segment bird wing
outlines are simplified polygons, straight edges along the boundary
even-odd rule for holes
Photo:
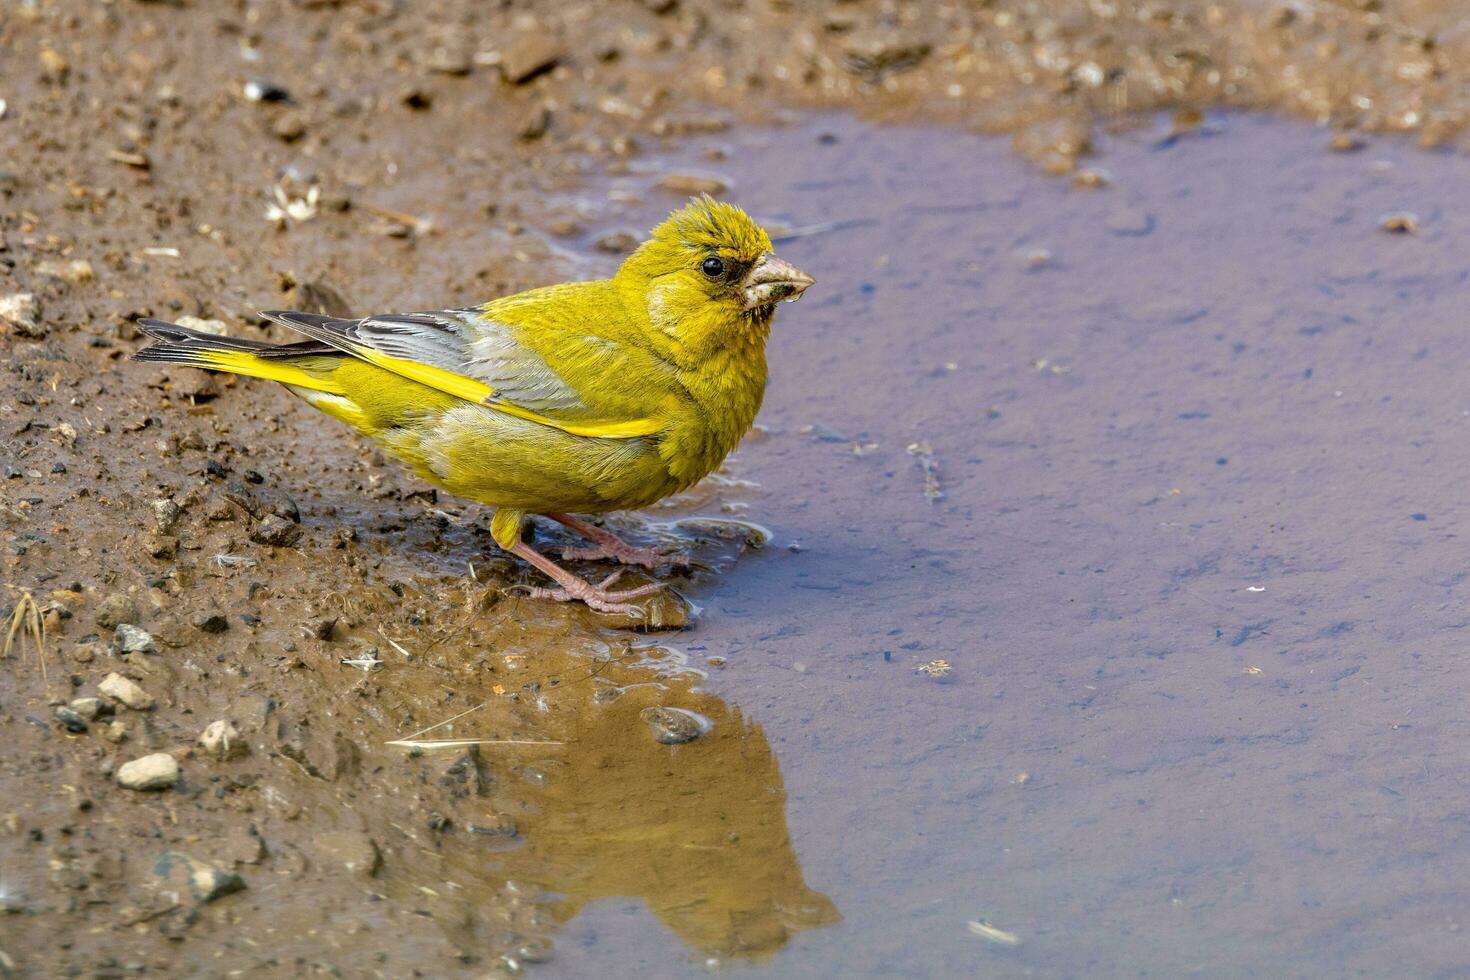
[[[343,352],[411,380],[510,415],[558,428],[571,434],[604,438],[633,438],[650,435],[663,427],[663,420],[654,417],[602,419],[584,403],[580,392],[549,366],[543,357],[517,337],[514,327],[489,319],[479,309],[455,309],[413,313],[380,315],[353,320],[292,311],[266,311],[262,315]]]

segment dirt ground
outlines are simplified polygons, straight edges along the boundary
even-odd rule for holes
[[[1470,33],[1447,4],[1060,3],[1027,5],[650,1],[583,5],[359,2],[27,2],[0,13],[0,297],[24,294],[0,333],[0,622],[16,624],[0,674],[0,976],[487,976],[555,968],[558,930],[597,898],[638,895],[700,962],[766,963],[798,935],[842,919],[832,899],[806,882],[787,827],[782,773],[763,727],[700,682],[734,665],[725,650],[630,630],[583,610],[507,594],[532,574],[490,547],[487,513],[433,492],[275,386],[129,363],[139,316],[217,320],[230,334],[287,340],[253,314],[263,307],[373,312],[468,304],[531,286],[606,273],[645,227],[606,228],[609,201],[641,216],[694,192],[749,193],[728,176],[746,133],[775,141],[813,110],[852,110],[882,122],[923,120],[1006,136],[1026,161],[1087,188],[1108,182],[1107,137],[1173,112],[1170,140],[1200,131],[1209,107],[1265,109],[1326,125],[1319,151],[1356,149],[1364,133],[1406,131],[1428,148],[1456,147],[1470,116]],[[646,517],[614,518],[636,537],[674,542],[703,560],[657,617],[667,631],[686,625],[738,561],[765,545],[757,473],[738,466]],[[123,765],[160,752],[176,760],[182,776],[162,793],[122,787]],[[677,746],[657,740],[671,706],[714,723],[708,734]],[[1108,219],[1127,237],[1148,216],[1124,207]],[[389,745],[404,740],[463,739],[476,745]]]

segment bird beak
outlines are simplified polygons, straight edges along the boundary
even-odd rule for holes
[[[757,264],[749,270],[740,285],[740,292],[745,310],[771,305],[782,300],[795,301],[815,280],[792,265],[766,252]]]

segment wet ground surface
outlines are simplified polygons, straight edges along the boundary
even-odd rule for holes
[[[1365,146],[1298,124],[1191,111],[1200,103],[1254,104],[1451,142],[1462,118],[1446,10],[1180,8],[1119,25],[1115,8],[887,14],[865,2],[826,12],[774,5],[721,21],[694,3],[521,12],[382,4],[201,6],[28,4],[1,26],[9,57],[0,110],[0,294],[31,290],[42,307],[36,326],[0,333],[0,609],[25,611],[32,595],[48,628],[42,657],[19,638],[0,673],[0,975],[687,975],[709,969],[770,976],[1459,975],[1465,873],[1461,552],[1455,533],[1470,418],[1464,375],[1462,159],[1379,138]],[[274,337],[248,311],[288,305],[368,311],[449,305],[612,269],[620,247],[684,199],[676,187],[716,187],[767,223],[819,285],[777,317],[762,425],[719,478],[618,527],[695,553],[703,566],[670,579],[701,610],[690,629],[638,635],[585,611],[506,595],[531,574],[490,548],[487,513],[429,490],[275,387],[128,364],[136,314],[217,318],[232,334]],[[844,104],[1001,130],[1009,139],[788,112],[790,104]],[[161,793],[122,788],[121,765],[157,752],[178,760],[180,782]],[[241,83],[260,76],[288,85],[292,102],[249,102]],[[87,703],[126,676],[154,704]],[[207,725],[228,720],[229,744],[197,742]],[[1151,105],[1183,110],[1164,119],[1120,114]]]

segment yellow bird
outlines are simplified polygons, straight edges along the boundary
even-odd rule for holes
[[[764,347],[778,301],[797,299],[814,279],[773,255],[769,236],[739,208],[704,196],[671,214],[609,279],[543,287],[470,308],[341,319],[296,311],[261,314],[312,339],[287,346],[206,334],[151,319],[140,324],[156,342],[134,354],[137,360],[180,364],[278,381],[314,407],[357,428],[423,478],[453,494],[496,507],[491,527],[495,543],[551,577],[557,587],[529,589],[533,597],[582,601],[596,610],[640,615],[629,601],[658,591],[657,584],[610,592],[620,572],[594,586],[521,541],[522,522],[532,513],[551,518],[590,540],[595,547],[563,551],[563,558],[606,558],[653,568],[681,560],[660,551],[636,548],[573,515],[639,508],[683,490],[713,471],[751,427],[768,381]]]

